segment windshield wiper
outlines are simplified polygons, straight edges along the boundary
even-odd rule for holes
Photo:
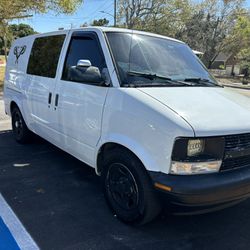
[[[158,75],[156,74],[142,72],[132,71],[128,71],[127,74],[133,76],[141,76],[147,78],[151,80],[158,79],[168,80],[171,81],[172,79],[170,77]]]
[[[167,82],[162,83],[158,83],[142,84],[124,84],[130,87],[149,87],[162,86],[166,86],[165,83],[168,83],[167,87],[168,86],[188,86],[193,85],[187,83],[174,80],[169,77],[165,76],[158,75],[156,74],[148,73],[133,71],[128,71],[127,74],[131,76],[139,76],[152,80],[158,79],[166,81]]]
[[[211,81],[208,79],[202,78],[198,78],[198,77],[196,78],[186,78],[182,81],[187,82],[188,82],[200,84],[208,86],[209,85],[214,85],[218,86],[218,84],[215,84],[217,83]]]
[[[139,88],[144,87],[170,87],[183,86],[187,86],[184,84],[178,84],[167,82],[167,85],[166,82],[162,83],[150,83],[146,84],[144,83],[140,83],[136,82],[138,83],[130,83],[122,84],[123,87]]]

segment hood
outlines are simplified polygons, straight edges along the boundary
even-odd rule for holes
[[[194,130],[196,136],[205,136],[222,135],[242,133],[250,133],[250,98],[244,96],[235,92],[235,91],[225,88],[215,87],[168,87],[162,88],[139,88],[140,91],[150,96],[169,108],[170,109],[175,112],[190,124]]]

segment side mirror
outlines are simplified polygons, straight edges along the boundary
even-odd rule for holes
[[[89,60],[85,60],[81,59],[79,61],[78,59],[77,66],[78,67],[90,67],[92,65],[90,61]]]

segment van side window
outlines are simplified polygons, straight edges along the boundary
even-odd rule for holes
[[[40,76],[52,78],[55,78],[59,58],[63,43],[65,39],[65,35],[54,35],[56,36],[40,37],[35,39],[31,52],[29,59],[27,70],[27,74],[35,75]]]
[[[94,84],[94,81],[92,81],[88,74],[93,69],[99,73],[97,74],[103,75],[107,69],[106,62],[105,64],[105,59],[99,46],[97,39],[93,36],[81,36],[77,37],[72,37],[68,50],[65,62],[62,76],[62,80],[92,84]],[[91,67],[81,67],[76,65],[80,60],[89,60],[91,64]]]

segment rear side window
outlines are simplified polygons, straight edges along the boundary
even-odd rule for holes
[[[59,58],[63,43],[65,39],[65,35],[57,35],[53,36],[36,38],[33,45],[29,59],[27,71],[27,74],[35,75],[40,76],[52,78],[55,78]]]

